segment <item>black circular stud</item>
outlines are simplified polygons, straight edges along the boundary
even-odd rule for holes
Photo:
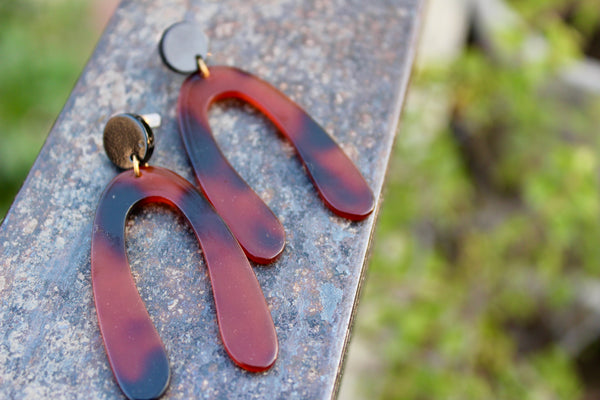
[[[208,48],[208,40],[200,25],[187,21],[183,21],[174,24],[165,30],[159,44],[159,51],[162,59],[166,66],[176,72],[184,74],[190,74],[198,71],[198,65],[197,56],[206,59]]]
[[[152,130],[141,116],[133,114],[119,114],[110,118],[105,127],[103,137],[104,148],[109,159],[117,166],[122,169],[128,169],[133,168],[133,156],[136,156],[140,164],[146,163],[151,157],[154,147],[154,136]]]

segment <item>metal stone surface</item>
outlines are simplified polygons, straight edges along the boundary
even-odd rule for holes
[[[410,71],[421,14],[421,0],[372,0],[366,7],[363,1],[281,0],[258,1],[126,0],[120,5],[60,115],[15,202],[0,227],[0,398],[112,399],[123,396],[115,383],[103,348],[93,303],[90,270],[91,230],[95,209],[105,185],[118,173],[102,149],[102,131],[110,116],[121,112],[162,113],[163,125],[155,131],[156,146],[151,164],[169,168],[193,182],[192,171],[177,130],[175,107],[183,77],[164,67],[156,46],[164,29],[183,18],[201,22],[211,40],[212,63],[238,66],[270,82],[302,107],[333,136],[364,175],[379,204],[381,191]],[[287,245],[280,259],[270,266],[253,266],[271,312],[280,343],[279,358],[271,370],[256,375],[236,367],[225,352],[219,338],[214,305],[203,256],[186,220],[167,206],[149,205],[134,213],[126,227],[128,255],[138,289],[166,347],[173,375],[164,399],[210,398],[223,399],[276,398],[328,399],[334,397],[377,213],[358,224],[335,216],[321,202],[290,146],[267,120],[239,101],[226,101],[213,106],[209,120],[222,150],[236,169],[280,219],[287,233]]]

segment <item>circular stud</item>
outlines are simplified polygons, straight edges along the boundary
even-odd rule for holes
[[[200,25],[193,22],[183,21],[174,24],[165,30],[159,44],[159,51],[162,59],[166,66],[176,72],[184,74],[190,74],[198,71],[198,57],[205,60],[207,56],[208,48],[208,40]]]
[[[129,114],[119,114],[110,118],[105,127],[103,137],[104,148],[109,159],[118,167],[122,169],[129,169],[134,167],[134,155],[141,165],[145,164],[151,157],[154,147],[154,136],[151,128],[141,115]]]

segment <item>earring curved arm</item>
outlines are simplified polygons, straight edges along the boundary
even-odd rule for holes
[[[262,254],[269,245],[254,242],[260,241],[271,232],[279,232],[279,223],[268,208],[231,166],[218,147],[208,121],[208,109],[213,102],[224,98],[235,97],[249,102],[269,118],[292,144],[324,203],[336,214],[352,220],[362,220],[372,212],[374,207],[374,196],[360,172],[329,135],[300,107],[277,89],[257,77],[236,68],[225,66],[209,67],[210,76],[205,78],[199,74],[190,75],[182,86],[178,102],[178,117],[181,135],[199,183],[204,193],[228,225],[250,258],[255,260],[270,257]],[[275,249],[279,246],[265,240]],[[282,234],[278,233],[275,237],[281,241]]]
[[[276,332],[263,293],[247,259],[239,245],[225,224],[199,192],[182,177],[166,169],[154,167],[143,167],[139,178],[131,171],[122,172],[110,183],[102,196],[97,210],[93,228],[91,259],[92,282],[97,315],[105,347],[111,367],[119,385],[129,399],[156,398],[165,390],[169,380],[169,369],[166,351],[135,286],[126,254],[124,231],[127,215],[135,205],[147,202],[161,202],[177,207],[189,221],[202,248],[211,282],[220,333],[226,350],[235,363],[247,370],[258,372],[271,368],[277,356],[278,348]]]

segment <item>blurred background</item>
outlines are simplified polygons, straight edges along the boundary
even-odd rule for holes
[[[59,114],[87,60],[93,51],[94,46],[119,0],[0,0],[0,215],[1,221],[26,177],[53,123]]]
[[[600,0],[429,0],[419,53],[395,148],[369,269],[358,312],[340,392],[340,399],[600,399],[600,229]],[[27,173],[117,2],[113,0],[23,0],[0,2],[0,219],[4,215]]]

